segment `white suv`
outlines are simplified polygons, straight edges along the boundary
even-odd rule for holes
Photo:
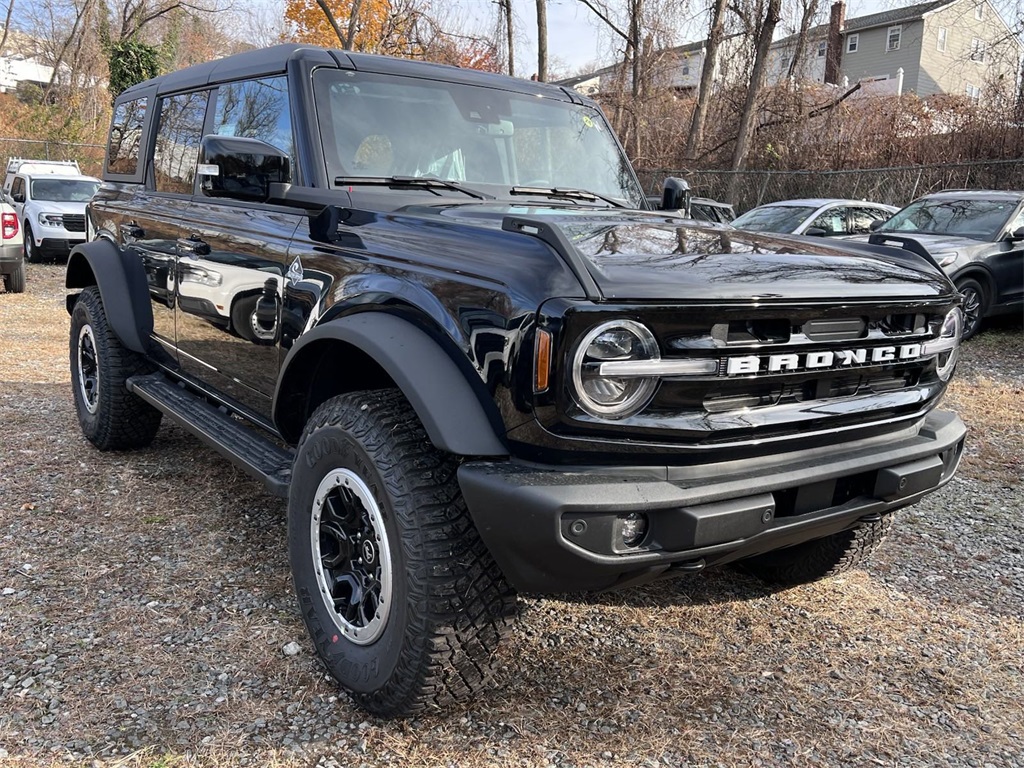
[[[11,160],[4,186],[9,202],[15,209],[23,231],[25,260],[32,262],[45,257],[67,258],[72,248],[86,240],[86,205],[99,187],[99,179],[81,174],[75,161],[63,162]]]

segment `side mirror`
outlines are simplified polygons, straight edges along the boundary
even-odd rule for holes
[[[664,210],[682,210],[685,217],[690,218],[690,200],[691,196],[689,183],[684,180],[674,177],[668,177],[664,180],[661,207]]]
[[[11,200],[16,203],[22,203],[26,200],[23,192],[19,192],[11,195]]]
[[[885,222],[885,220],[879,220],[877,219],[872,221],[869,225],[869,231],[872,232],[877,231]]]
[[[267,143],[253,138],[207,135],[201,140],[197,172],[200,177],[200,189],[205,196],[264,202],[270,197],[270,184],[290,182],[290,158],[286,153]]]
[[[1024,241],[1024,226],[1022,226],[1013,231],[1008,234],[1007,239],[1010,242],[1017,242]]]
[[[827,234],[826,230],[818,227],[810,227],[802,233],[806,236],[823,237]]]

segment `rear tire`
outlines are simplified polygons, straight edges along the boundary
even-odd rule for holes
[[[294,464],[288,508],[288,532],[291,567],[300,610],[318,654],[337,681],[350,692],[356,703],[373,714],[392,718],[443,707],[485,688],[491,675],[494,654],[515,613],[516,598],[479,537],[466,508],[456,478],[458,459],[434,448],[410,406],[396,389],[346,394],[326,401],[315,411],[300,440]]]
[[[966,341],[976,335],[980,330],[989,306],[989,298],[987,289],[976,279],[968,277],[956,281],[956,287],[963,297],[964,326],[962,336],[962,340]]]
[[[884,539],[892,525],[892,514],[886,514],[878,520],[863,522],[856,528],[840,532],[827,537],[745,559],[738,563],[739,567],[768,584],[780,586],[793,586],[812,582],[834,576],[857,567],[866,561]]]
[[[150,444],[157,432],[163,414],[127,390],[126,381],[130,376],[152,372],[153,368],[144,357],[124,347],[109,326],[98,288],[94,286],[85,289],[78,297],[72,312],[70,338],[70,362],[72,386],[76,410],[83,433],[101,451],[139,448]]]
[[[26,283],[25,278],[25,266],[23,261],[14,268],[12,272],[6,275],[6,287],[9,292],[14,293],[20,293],[24,292]]]

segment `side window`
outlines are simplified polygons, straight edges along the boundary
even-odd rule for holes
[[[200,142],[202,137],[209,91],[201,91],[161,99],[160,117],[153,165],[156,191],[184,194],[192,194]]]
[[[220,86],[217,93],[217,103],[213,132],[220,135],[259,139],[293,156],[293,142],[286,77],[276,77],[257,80],[238,82]]]
[[[24,179],[21,177],[17,177],[13,182],[10,194],[13,199],[18,200],[24,200]]]
[[[884,221],[891,217],[889,213],[881,209],[864,207],[851,209],[850,228],[850,234],[863,234],[869,232],[872,222],[877,221]]]
[[[138,168],[143,126],[146,114],[148,98],[143,98],[122,102],[116,106],[112,121],[107,151],[107,171],[112,174],[125,175],[134,175]]]
[[[824,230],[826,236],[841,235],[846,233],[846,208],[833,208],[822,213],[812,222],[808,228],[818,228]]]

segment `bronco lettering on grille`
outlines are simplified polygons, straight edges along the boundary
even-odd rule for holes
[[[800,353],[787,353],[764,356],[753,356],[732,357],[727,360],[726,375],[737,375],[823,369],[885,364],[912,360],[920,357],[922,353],[922,344],[907,344],[909,345]]]

